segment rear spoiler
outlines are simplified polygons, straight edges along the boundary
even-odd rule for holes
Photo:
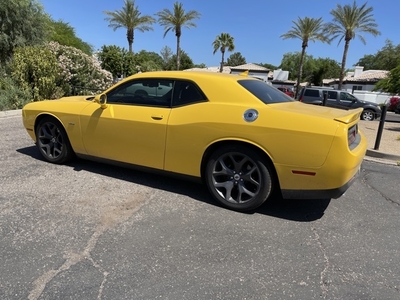
[[[358,109],[353,109],[346,111],[352,113],[342,117],[339,117],[335,118],[334,120],[345,124],[348,124],[360,119],[360,117],[363,111],[363,108],[356,108]]]

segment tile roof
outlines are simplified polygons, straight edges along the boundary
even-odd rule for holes
[[[220,68],[221,67],[218,66],[214,67],[198,68],[194,68],[183,70],[184,71],[196,71],[213,72],[219,72]],[[231,72],[231,68],[228,66],[224,66],[223,68],[223,72],[221,73],[225,73],[230,74]]]
[[[260,71],[269,72],[269,69],[253,63],[248,63],[246,64],[233,67],[230,68],[233,70],[239,70]]]
[[[363,82],[376,82],[382,79],[387,78],[389,71],[379,70],[366,70],[368,71],[364,71],[358,76],[354,77],[354,74],[344,77],[343,81]]]

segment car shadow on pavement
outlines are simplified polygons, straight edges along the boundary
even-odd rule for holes
[[[31,157],[38,160],[45,161],[39,152],[37,147],[35,145],[31,146],[15,150],[19,153],[30,156]]]
[[[258,209],[257,213],[260,213],[272,216],[278,218],[301,222],[309,222],[317,220],[323,217],[325,211],[330,203],[331,199],[284,199],[280,196],[274,194],[271,198]]]
[[[161,174],[117,166],[81,159],[75,159],[64,166],[72,167],[76,172],[85,171],[146,186],[153,188],[187,196],[195,200],[225,209],[211,197],[206,187],[200,183],[178,177],[168,176],[162,173]],[[275,193],[260,207],[253,211],[248,212],[245,214],[262,214],[278,218],[302,222],[310,222],[321,218],[331,199],[305,200],[293,200],[283,199],[279,194]],[[46,162],[40,154],[36,146],[32,146],[24,148],[18,149],[17,152],[31,157],[42,162]]]

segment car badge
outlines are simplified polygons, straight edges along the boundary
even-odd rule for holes
[[[258,117],[258,111],[254,109],[249,109],[245,111],[243,117],[246,122],[254,122]]]

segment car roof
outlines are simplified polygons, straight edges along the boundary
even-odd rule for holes
[[[150,72],[138,73],[128,77],[123,80],[130,80],[136,78],[160,78],[183,79],[187,79],[191,80],[202,79],[231,80],[237,81],[241,79],[260,80],[250,76],[244,75],[220,73],[209,72],[203,71],[154,71]]]
[[[104,92],[105,94],[116,87],[116,86],[121,85],[129,81],[137,79],[148,79],[183,80],[188,80],[196,83],[210,99],[216,99],[213,101],[226,102],[232,101],[233,98],[241,98],[237,96],[242,93],[247,95],[248,91],[239,84],[234,84],[241,80],[263,82],[258,79],[245,74],[241,75],[235,74],[218,73],[201,71],[153,71],[151,72],[138,73],[124,79]],[[249,98],[252,99],[258,104],[262,103],[259,99],[254,96]],[[226,97],[218,97],[222,92]],[[214,88],[218,85],[218,89]]]

